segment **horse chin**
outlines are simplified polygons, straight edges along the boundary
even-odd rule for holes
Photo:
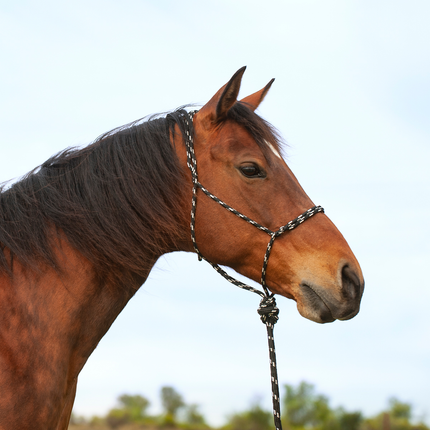
[[[300,314],[304,317],[315,322],[320,323],[327,323],[335,321],[335,320],[329,307],[324,301],[318,293],[310,286],[306,284],[300,284],[301,294],[300,300],[297,300],[297,307]]]

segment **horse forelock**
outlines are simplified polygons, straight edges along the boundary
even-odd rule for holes
[[[284,145],[285,145],[279,133],[275,127],[258,115],[245,104],[246,103],[236,102],[228,112],[227,119],[232,120],[247,130],[255,141],[268,160],[269,153],[274,153],[277,157],[281,158],[281,153]]]

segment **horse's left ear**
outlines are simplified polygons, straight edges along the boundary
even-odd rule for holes
[[[241,80],[246,67],[245,65],[235,73],[226,85],[225,85],[212,97],[210,101],[203,106],[198,113],[198,118],[205,120],[209,120],[210,123],[217,123],[225,119],[230,108],[236,103],[241,83]]]
[[[247,104],[250,109],[254,111],[255,110],[256,110],[263,100],[269,90],[275,79],[274,78],[270,80],[270,82],[261,90],[256,92],[251,95],[248,96],[241,100],[241,103],[243,103]]]

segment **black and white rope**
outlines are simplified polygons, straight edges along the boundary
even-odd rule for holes
[[[284,233],[292,230],[317,213],[325,211],[321,206],[316,206],[306,211],[274,232],[239,212],[208,191],[198,180],[197,166],[197,162],[194,150],[193,131],[193,118],[196,112],[184,112],[183,119],[185,125],[187,164],[191,172],[193,185],[192,198],[191,220],[190,224],[191,232],[191,237],[194,249],[198,256],[199,260],[205,260],[220,274],[229,282],[241,288],[259,295],[262,297],[258,310],[260,318],[267,328],[269,351],[271,378],[274,421],[277,430],[282,430],[280,407],[279,387],[277,373],[276,357],[274,339],[274,325],[278,320],[279,310],[276,305],[274,294],[269,292],[266,283],[266,275],[269,258],[275,239]],[[197,244],[195,230],[195,222],[197,206],[197,192],[199,189],[210,198],[232,213],[270,236],[264,257],[261,275],[261,283],[263,292],[252,287],[232,277],[216,264],[206,259],[199,250]]]

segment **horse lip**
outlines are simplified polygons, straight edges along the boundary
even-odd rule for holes
[[[359,313],[360,307],[360,301],[352,303],[352,305],[342,307],[343,309],[336,310],[336,305],[333,305],[327,297],[324,297],[324,290],[321,295],[318,291],[318,286],[303,282],[300,285],[303,299],[305,300],[306,305],[310,307],[315,313],[317,313],[322,323],[332,322],[336,320],[345,321],[353,318]]]
[[[324,300],[315,290],[311,285],[305,283],[301,283],[300,286],[304,297],[308,305],[311,306],[314,311],[318,312],[318,315],[322,323],[334,322],[336,318],[334,318],[330,308]]]
[[[337,319],[341,321],[345,321],[351,319],[356,316],[359,313],[360,307],[359,305],[356,310],[355,310],[349,314],[343,317],[338,317]]]

